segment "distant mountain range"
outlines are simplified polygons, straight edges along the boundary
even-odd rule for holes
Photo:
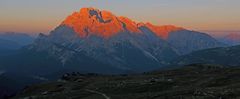
[[[0,39],[0,43],[1,47],[0,45],[0,50],[4,50],[17,49],[21,48],[21,45],[18,43],[10,40]]]
[[[0,33],[0,50],[13,50],[18,49],[22,47],[32,43],[34,41],[34,37],[28,35],[24,33],[18,33],[9,32],[5,33]]]
[[[240,45],[240,34],[234,33],[230,33],[232,34],[229,34],[219,40],[226,44],[231,45]]]
[[[35,73],[56,72],[59,70],[74,70],[87,72],[106,73],[125,73],[149,71],[171,64],[170,61],[181,55],[184,55],[198,50],[226,46],[207,34],[188,30],[183,28],[170,25],[162,26],[156,26],[149,23],[137,23],[125,17],[118,17],[108,11],[103,11],[93,8],[82,8],[79,12],[75,12],[69,16],[54,30],[48,35],[40,34],[38,38],[31,44],[18,51],[16,54],[12,54],[1,59],[0,65],[2,65],[10,70],[14,70],[17,72],[21,71]],[[20,65],[22,70],[16,70]]]

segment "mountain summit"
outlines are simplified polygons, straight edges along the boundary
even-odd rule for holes
[[[141,23],[137,23],[126,17],[120,16],[121,17],[116,16],[110,12],[105,10],[101,11],[99,9],[93,8],[82,8],[79,12],[75,12],[71,15],[66,18],[62,23],[62,25],[65,25],[70,27],[74,29],[74,31],[78,33],[81,37],[85,37],[89,35],[95,35],[103,37],[108,38],[115,35],[119,33],[127,32],[134,33],[140,33],[144,32],[140,30],[139,27],[145,26],[146,27],[160,37],[165,38],[167,38],[168,34],[171,32],[179,30],[183,30],[183,28],[181,28],[174,26],[155,26],[150,23],[145,23],[147,24]]]
[[[78,12],[76,12],[66,18],[66,20],[64,20],[62,24],[73,28],[81,37],[85,37],[89,35],[94,35],[101,36],[107,38],[116,35],[117,33],[126,32],[137,33],[141,33],[141,32],[138,28],[136,23],[133,21],[127,18],[123,17],[118,17],[111,13],[111,12],[103,10],[103,11],[93,8],[83,8]]]

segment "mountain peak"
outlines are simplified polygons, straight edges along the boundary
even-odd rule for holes
[[[93,8],[89,7],[91,8],[84,8],[80,9],[80,10],[79,14],[83,16],[90,17],[92,17],[96,19],[100,22],[103,23],[108,23],[106,22],[114,18],[115,16],[115,15],[108,11],[104,10],[100,11],[99,9]]]
[[[82,8],[81,7],[80,12],[82,11],[86,12],[85,11],[87,12],[92,11],[101,11],[99,9],[92,7],[85,7],[87,8]]]
[[[74,29],[75,32],[79,34],[80,37],[86,37],[90,35],[95,35],[100,36],[106,38],[108,38],[115,35],[119,33],[125,32],[132,33],[142,33],[142,32],[139,28],[139,27],[144,26],[148,28],[154,33],[158,36],[164,39],[166,39],[167,38],[169,33],[175,31],[184,29],[182,28],[171,25],[161,26],[156,26],[150,23],[145,23],[147,24],[141,23],[137,23],[134,21],[126,17],[120,16],[119,17],[110,12],[105,10],[101,10],[94,8],[90,8],[92,7],[88,8],[81,8],[79,12],[75,12],[71,15],[66,18],[62,23],[62,25],[65,25],[70,27]]]
[[[122,23],[119,21],[117,17],[110,12],[106,11],[101,11],[97,9],[93,8],[83,8],[79,11],[81,12],[75,12],[71,15],[66,18],[63,22],[62,25],[65,25],[70,27],[74,29],[74,31],[78,33],[81,37],[85,37],[89,35],[95,35],[105,37],[107,38],[120,32],[123,32],[124,30],[123,26],[122,28]]]

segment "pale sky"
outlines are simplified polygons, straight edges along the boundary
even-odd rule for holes
[[[191,30],[206,31],[240,31],[240,0],[0,0],[0,32],[6,32],[10,31],[15,32],[38,33],[40,32],[47,33],[52,30],[57,26],[69,15],[73,12],[78,10],[83,7],[91,7],[98,8],[102,10],[108,10],[112,12],[118,16],[125,16],[130,18],[138,22],[150,22],[157,25],[174,25],[186,28]]]

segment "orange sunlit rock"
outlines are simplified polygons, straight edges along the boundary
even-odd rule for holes
[[[112,13],[105,11],[99,11],[98,9],[90,8],[83,8],[79,11],[81,12],[76,12],[69,16],[67,18],[62,24],[65,25],[72,27],[81,37],[84,37],[88,35],[92,34],[105,37],[107,38],[120,32],[124,31],[124,27],[123,29],[122,24]]]
[[[75,12],[71,15],[66,18],[67,19],[62,22],[63,25],[66,25],[73,28],[75,32],[77,32],[81,37],[85,37],[89,35],[95,35],[100,36],[106,38],[108,38],[122,32],[138,33],[142,33],[142,32],[139,28],[140,26],[144,26],[148,28],[155,33],[156,33],[156,35],[163,38],[167,38],[169,32],[175,31],[183,29],[184,28],[181,28],[169,25],[170,26],[155,26],[149,23],[146,24],[142,23],[137,23],[133,21],[128,18],[124,17],[117,17],[110,12],[108,11],[101,11],[97,9],[93,8],[82,8],[79,12]]]
[[[145,26],[151,30],[152,32],[156,33],[156,35],[164,39],[167,39],[169,34],[170,33],[175,31],[184,30],[184,28],[178,27],[172,25],[158,26],[153,25],[150,23],[146,23],[145,25],[144,23],[144,27]],[[142,25],[143,25],[143,24],[140,24]]]
[[[133,21],[126,17],[121,16],[120,18],[119,16],[119,20],[120,20],[124,23],[124,27],[130,32],[135,33],[142,33],[141,29],[140,31],[137,24],[137,23]]]

